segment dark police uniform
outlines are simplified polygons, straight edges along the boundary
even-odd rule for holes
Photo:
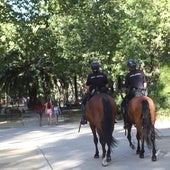
[[[144,88],[144,83],[146,83],[146,79],[145,74],[140,70],[134,69],[132,70],[126,75],[125,80],[125,88],[129,89],[128,90],[127,94],[124,99],[121,105],[122,112],[124,120],[125,123],[124,128],[127,128],[127,122],[128,124],[127,119],[128,119],[127,116],[127,110],[129,101],[134,97],[138,96],[142,96],[146,94],[146,90]]]
[[[126,75],[125,80],[125,87],[128,88],[128,92],[127,96],[128,100],[130,100],[134,97],[137,96],[145,95],[144,83],[146,83],[145,73],[144,75],[143,71],[139,70],[135,70],[137,69],[133,70],[132,70]]]
[[[106,75],[100,72],[95,72],[90,74],[89,74],[87,78],[86,85],[86,86],[90,86],[89,92],[86,94],[82,102],[82,103],[85,107],[86,102],[90,99],[91,95],[92,96],[97,92],[102,92],[107,93],[108,88],[107,90],[106,85],[107,83],[108,85],[108,80]]]
[[[105,86],[106,86],[107,83],[108,85],[108,81],[106,75],[100,72],[97,72],[89,74],[86,82],[86,86],[90,86],[90,92],[94,91],[92,90],[94,89],[100,92],[105,92],[106,90]]]
[[[100,93],[102,92],[107,93],[107,89],[108,90],[106,86],[108,84],[108,80],[106,75],[100,72],[99,71],[99,63],[96,61],[94,61],[91,63],[92,73],[89,74],[87,78],[86,85],[86,86],[90,87],[89,88],[88,90],[89,90],[85,96],[82,102],[82,117],[80,123],[81,124],[86,124],[87,122],[85,114],[85,106],[87,101],[95,94],[99,92]]]

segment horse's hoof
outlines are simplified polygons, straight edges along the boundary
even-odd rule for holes
[[[102,163],[103,168],[104,167],[108,166],[108,164],[106,164]]]
[[[134,151],[135,147],[132,143],[130,146]]]
[[[136,150],[136,154],[140,154],[140,150]]]
[[[111,160],[111,156],[108,156],[107,158],[107,162],[110,162]]]
[[[144,158],[144,154],[142,153],[140,153],[139,157],[142,158]]]
[[[157,157],[156,156],[152,156],[152,161],[157,161]]]
[[[104,167],[108,166],[107,158],[105,157],[102,162],[102,166]]]
[[[96,154],[95,153],[94,158],[99,158],[99,156],[100,155]]]

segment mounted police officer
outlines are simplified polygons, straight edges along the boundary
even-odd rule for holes
[[[107,93],[108,89],[108,81],[107,76],[103,73],[99,71],[99,62],[95,61],[94,60],[91,64],[92,73],[91,73],[88,75],[86,83],[87,93],[84,98],[82,102],[82,117],[80,123],[80,124],[84,124],[83,125],[87,123],[86,117],[85,114],[85,105],[86,103],[94,94],[103,92],[106,93]]]
[[[127,64],[129,68],[129,73],[126,75],[125,80],[125,89],[126,95],[122,103],[123,111],[124,124],[124,128],[127,128],[127,109],[129,101],[133,98],[133,97],[146,95],[146,85],[147,87],[146,78],[144,72],[141,70],[136,69],[136,61],[133,59],[129,59]]]

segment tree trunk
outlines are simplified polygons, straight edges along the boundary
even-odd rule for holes
[[[37,88],[34,86],[30,88],[29,91],[29,96],[30,98],[28,107],[29,109],[33,109],[35,105],[37,98]]]
[[[74,78],[74,82],[75,94],[75,103],[79,102],[78,101],[78,95],[77,82],[77,76],[75,74]]]

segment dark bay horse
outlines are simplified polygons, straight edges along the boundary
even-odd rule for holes
[[[147,146],[152,149],[152,161],[156,161],[157,157],[156,158],[155,139],[155,128],[154,126],[156,118],[155,107],[153,100],[150,97],[146,96],[138,96],[140,97],[135,97],[129,102],[128,109],[127,114],[128,112],[128,135],[127,137],[131,148],[135,148],[131,141],[131,131],[132,125],[135,125],[137,132],[136,136],[137,140],[137,147],[136,154],[140,154],[139,155],[140,158],[144,158],[144,151],[145,153],[144,146],[144,142],[146,142]]]
[[[112,133],[114,129],[115,118],[117,111],[117,107],[115,102],[113,98],[110,96],[104,93],[98,93],[100,94],[95,94],[86,104],[86,117],[89,122],[89,124],[93,134],[93,138],[95,146],[95,153],[94,158],[99,158],[98,142],[98,138],[99,136],[99,140],[102,147],[102,154],[103,160],[102,164],[103,166],[107,166],[109,161],[111,161],[111,155],[110,157],[111,149],[112,147],[116,146],[116,142],[117,143],[115,139],[112,135]],[[107,152],[106,149],[106,143],[107,145]],[[98,133],[98,137],[97,135]]]

